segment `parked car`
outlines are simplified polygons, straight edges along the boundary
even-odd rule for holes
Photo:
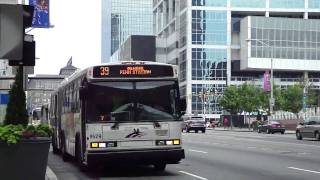
[[[182,126],[182,131],[184,131],[189,132],[193,130],[197,133],[199,132],[197,131],[202,131],[202,133],[205,133],[206,129],[206,123],[204,117],[200,116],[197,116],[187,115],[182,117],[183,121]]]
[[[315,138],[316,140],[320,140],[320,116],[312,116],[307,118],[306,118],[304,122],[299,124],[296,129],[296,137],[298,140],[302,140],[304,138]]]
[[[265,132],[269,134],[272,133],[272,134],[277,132],[281,132],[279,133],[283,134],[285,133],[285,129],[283,125],[282,126],[279,122],[273,121],[268,122],[270,123],[266,122],[264,124],[260,125],[259,125],[257,129],[258,133]]]

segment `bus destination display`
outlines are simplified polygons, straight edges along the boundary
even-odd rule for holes
[[[96,78],[105,78],[110,77],[108,78],[127,77],[164,77],[173,76],[173,70],[171,66],[167,66],[149,65],[113,65],[109,66],[100,66],[94,67],[93,72],[93,77]]]

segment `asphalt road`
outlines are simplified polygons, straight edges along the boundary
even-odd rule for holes
[[[186,157],[179,165],[168,165],[165,172],[161,173],[154,171],[152,167],[145,166],[137,167],[128,167],[116,166],[85,173],[81,172],[74,163],[70,162],[66,163],[62,161],[60,156],[54,155],[50,153],[48,163],[50,167],[60,180],[123,179],[150,179],[155,180],[159,179],[186,180],[190,179],[211,180],[311,180],[320,180],[320,142],[310,139],[305,139],[301,141],[296,140],[294,134],[258,134],[254,132],[238,132],[209,130],[205,134],[199,133],[183,133],[183,140]]]

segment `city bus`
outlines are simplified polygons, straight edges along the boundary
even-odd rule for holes
[[[50,123],[54,131],[52,139],[53,153],[61,152],[64,161],[74,156],[80,167],[86,168],[98,164],[104,165],[129,163],[153,165],[156,170],[163,171],[167,164],[178,164],[185,156],[181,138],[181,117],[186,107],[185,99],[180,98],[177,66],[154,62],[128,61],[94,66],[75,73],[70,77],[62,82],[58,89],[51,95]]]

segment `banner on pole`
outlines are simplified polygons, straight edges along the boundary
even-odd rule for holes
[[[32,24],[32,27],[37,28],[48,28],[50,27],[49,16],[49,0],[29,0],[29,5],[34,6],[34,12]]]
[[[264,91],[269,92],[271,91],[270,76],[269,71],[265,71],[264,75],[263,88]]]

